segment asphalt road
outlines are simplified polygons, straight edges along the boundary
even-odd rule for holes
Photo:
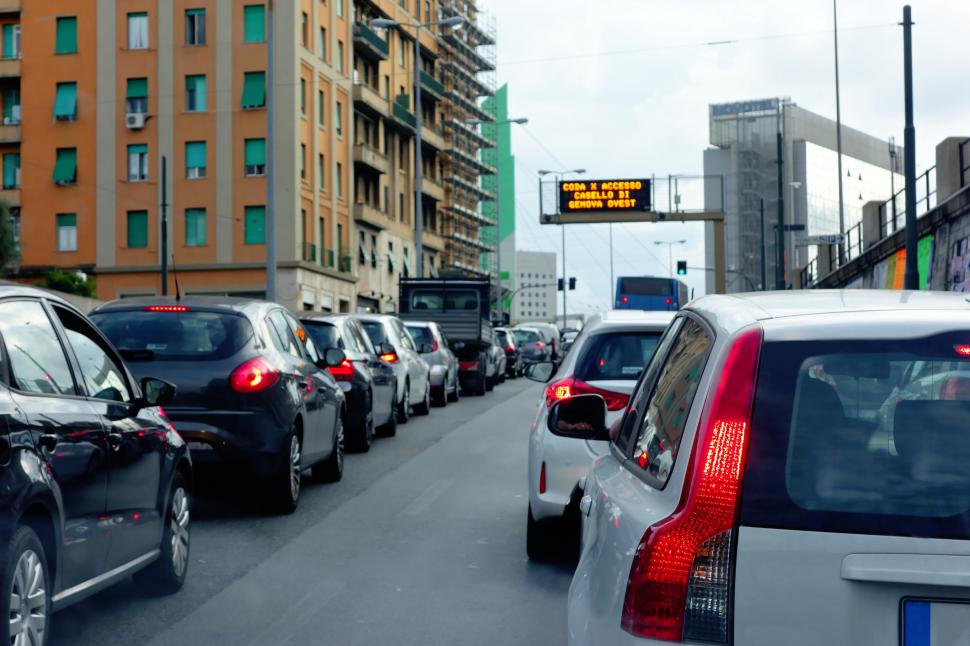
[[[502,384],[484,397],[468,397],[400,427],[396,438],[378,440],[367,454],[347,456],[343,481],[330,485],[306,484],[297,513],[283,517],[268,515],[256,502],[252,483],[229,474],[207,473],[195,506],[190,572],[183,590],[171,597],[147,598],[128,580],[54,616],[50,646],[120,645],[147,644],[151,646],[329,644],[344,646],[385,643],[433,645],[557,644],[566,642],[565,598],[572,570],[567,566],[533,564],[525,557],[526,469],[528,427],[541,386],[521,379]]]

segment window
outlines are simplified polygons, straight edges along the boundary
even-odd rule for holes
[[[133,356],[128,361],[219,361],[227,359],[243,348],[253,336],[253,330],[248,320],[243,316],[221,312],[154,313],[139,309],[132,311],[118,311],[91,315],[92,319],[108,338],[123,354],[127,352]]]
[[[327,31],[325,27],[320,27],[319,34],[320,45],[319,48],[319,56],[322,61],[326,62],[327,58]]]
[[[377,236],[373,234],[371,236],[371,264],[372,268],[377,268],[379,260],[378,259],[378,249]]]
[[[77,53],[78,49],[77,30],[77,18],[73,16],[69,17],[58,17],[56,20],[55,54],[70,54]]]
[[[340,73],[344,73],[345,69],[344,62],[344,44],[342,40],[338,40],[337,47],[338,57],[338,61],[337,65]]]
[[[345,345],[342,339],[338,328],[331,324],[321,321],[317,321],[306,325],[307,332],[319,349],[323,351],[333,348],[344,349]]]
[[[388,241],[388,249],[387,253],[388,267],[388,272],[393,274],[395,269],[394,262],[395,264],[394,256],[393,241]]]
[[[70,252],[77,250],[77,223],[76,214],[71,213],[56,214],[56,220],[57,250]]]
[[[185,210],[185,242],[186,246],[204,246],[207,244],[206,239],[206,212],[204,208],[190,208]]]
[[[343,129],[342,128],[342,115],[342,104],[339,100],[336,103],[336,124],[335,128],[338,136],[342,136]]]
[[[125,371],[109,351],[100,336],[89,324],[76,314],[55,305],[55,311],[65,329],[67,340],[75,356],[86,394],[93,398],[119,402],[127,402],[133,400],[125,375]]]
[[[243,43],[257,43],[266,41],[266,27],[265,8],[263,4],[257,5],[248,5],[244,6],[244,32]]]
[[[343,167],[341,162],[337,162],[336,167],[336,184],[337,194],[338,198],[343,198]]]
[[[128,182],[142,182],[148,180],[148,148],[147,144],[136,144],[128,146]]]
[[[265,206],[245,206],[244,233],[244,240],[245,244],[265,244]]]
[[[148,83],[147,78],[127,78],[126,99],[126,109],[129,114],[136,113],[142,114],[147,113],[148,105]]]
[[[403,258],[402,267],[403,275],[406,279],[411,275],[411,262],[409,252],[409,248],[405,246],[403,250]]]
[[[42,305],[35,301],[14,301],[0,304],[0,331],[4,339],[12,373],[14,387],[25,392],[53,395],[75,395],[75,387],[69,365],[53,326]]]
[[[205,9],[198,8],[196,9],[187,9],[185,12],[185,44],[190,46],[195,45],[204,45],[206,42],[206,14]]]
[[[306,145],[301,143],[300,148],[301,153],[300,160],[300,175],[301,179],[306,180],[306,156],[307,150]]]
[[[192,141],[185,144],[186,179],[198,179],[205,178],[207,174],[207,146],[205,141]]]
[[[127,216],[127,248],[147,248],[148,240],[148,212],[143,209],[138,211],[128,211]]]
[[[3,106],[3,125],[18,125],[21,121],[21,113],[20,90],[18,87],[7,87],[2,90]]]
[[[325,126],[325,94],[323,90],[318,90],[318,122],[321,127]]]
[[[344,0],[337,0],[337,16],[342,18],[344,15]]]
[[[660,338],[660,332],[615,332],[593,335],[588,339],[576,364],[575,377],[583,381],[624,381],[635,382],[641,372],[650,360]]]
[[[2,48],[2,55],[4,59],[19,59],[21,56],[21,26],[18,24],[5,24],[2,29],[2,35],[3,39]]]
[[[309,22],[309,18],[306,12],[302,12],[301,17],[301,42],[304,47],[309,47],[309,35],[308,30]]]
[[[186,78],[186,106],[185,108],[187,112],[206,112],[206,75],[188,75]]]
[[[405,204],[404,197],[403,193],[399,193],[398,218],[403,222],[405,218]]]
[[[325,156],[321,152],[318,156],[318,184],[321,191],[325,190]]]
[[[701,325],[692,319],[686,319],[667,356],[657,378],[644,415],[633,451],[633,460],[646,474],[650,483],[657,488],[663,488],[672,470],[686,423],[704,368],[711,345],[711,339]]]
[[[306,115],[306,83],[305,79],[300,78],[300,106],[301,114]]]
[[[77,114],[77,86],[76,82],[65,82],[63,83],[57,83],[53,116],[55,120],[75,121]]]
[[[297,343],[281,310],[275,310],[267,317],[266,322],[269,329],[271,339],[280,351],[287,353],[298,358],[302,358],[302,354]]]
[[[245,175],[251,177],[265,175],[266,167],[266,140],[262,138],[245,139]]]
[[[241,107],[245,109],[264,108],[266,103],[266,87],[265,72],[260,71],[258,72],[245,72]]]
[[[19,153],[7,153],[3,155],[3,189],[10,189],[19,188],[20,184],[20,167],[21,161]]]
[[[149,45],[149,38],[148,15],[144,12],[130,13],[127,15],[128,37],[128,49],[133,50],[141,50],[148,49]]]
[[[58,148],[56,152],[56,159],[53,174],[53,181],[57,184],[62,185],[75,184],[77,180],[77,148]]]
[[[406,66],[405,60],[406,58],[406,44],[404,39],[398,34],[399,56],[399,66],[402,68]]]
[[[389,100],[390,96],[390,79],[389,75],[384,75],[384,90],[383,94],[384,98]]]

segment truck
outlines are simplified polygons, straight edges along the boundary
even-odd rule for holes
[[[399,285],[399,318],[406,321],[432,321],[438,324],[459,360],[459,379],[462,392],[483,395],[490,387],[490,381],[495,373],[494,358],[491,348],[494,342],[494,332],[491,321],[490,299],[491,287],[489,280],[470,277],[449,278],[401,278]]]

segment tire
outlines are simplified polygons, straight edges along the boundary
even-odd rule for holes
[[[405,381],[404,391],[401,400],[396,407],[396,422],[399,424],[406,424],[410,416],[411,411],[410,396],[410,388],[409,381]]]
[[[371,395],[369,399],[371,405],[371,409],[354,432],[352,438],[348,439],[348,448],[357,453],[365,453],[369,451],[375,434],[373,411],[373,396]]]
[[[302,471],[302,439],[294,430],[289,434],[285,443],[284,453],[281,457],[281,463],[276,473],[267,482],[272,507],[280,514],[288,514],[293,512],[297,509],[302,485],[301,481]]]
[[[397,430],[397,424],[396,411],[392,411],[389,420],[384,424],[376,429],[376,432],[379,437],[395,437]]]
[[[454,388],[452,392],[447,395],[448,401],[453,402],[458,402],[460,398],[460,386],[458,377],[456,375]]]
[[[485,383],[485,391],[492,391],[495,386],[495,377],[485,377],[484,381]]]
[[[431,405],[430,382],[430,377],[426,382],[426,386],[423,401],[413,406],[413,411],[415,415],[427,415],[430,413]]]
[[[8,605],[6,614],[10,617],[11,644],[17,636],[25,643],[42,645],[47,643],[50,625],[51,605],[51,579],[43,546],[36,532],[28,526],[21,526],[13,533],[6,561],[3,565],[3,583],[7,592],[0,594],[0,607],[5,600]],[[18,599],[20,608],[14,608],[11,603],[14,598]],[[21,629],[15,634],[15,622]],[[28,611],[24,617],[23,609],[26,604]]]
[[[159,558],[149,566],[135,574],[135,581],[151,594],[160,595],[173,594],[183,587],[189,563],[191,530],[191,496],[187,481],[181,473],[177,473],[173,481],[168,505]]]
[[[343,415],[338,415],[337,419],[333,446],[330,456],[325,460],[316,464],[312,468],[312,475],[314,480],[318,482],[331,483],[341,481],[343,472],[345,440],[343,426]]]
[[[527,530],[527,554],[530,560],[537,561],[550,561],[553,555],[552,542],[548,525],[535,520],[532,513],[530,504],[528,509]]]
[[[432,404],[436,407],[446,407],[451,397],[446,388],[447,378],[439,391],[432,397]]]

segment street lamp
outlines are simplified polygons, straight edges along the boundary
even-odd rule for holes
[[[422,117],[420,71],[421,62],[420,55],[420,34],[422,27],[430,32],[431,26],[448,27],[456,27],[464,24],[465,20],[464,16],[453,16],[442,20],[419,23],[406,23],[384,18],[378,18],[371,21],[371,27],[379,29],[386,29],[396,27],[415,27],[414,51],[413,58],[416,136],[415,167],[415,258],[418,269],[418,276],[422,278],[424,274],[423,253],[423,199],[422,195],[423,183],[422,139]]]
[[[561,223],[562,243],[562,260],[563,282],[563,326],[566,327],[567,313],[567,301],[568,279],[566,275],[565,232],[565,227]],[[539,180],[540,214],[542,214],[542,177],[551,174],[556,175],[561,180],[565,175],[572,174],[585,174],[587,169],[582,168],[576,169],[559,171],[547,170],[538,170]],[[558,213],[559,206],[557,201],[556,209]]]
[[[789,230],[789,282],[794,285],[794,272],[797,264],[796,259],[797,250],[795,244],[795,232],[794,228],[796,217],[796,213],[795,190],[802,188],[802,183],[798,181],[790,181],[789,185],[791,189],[791,193],[790,224],[792,225]]]
[[[495,225],[496,237],[496,268],[498,291],[497,316],[498,320],[503,321],[504,301],[502,290],[501,255],[501,242],[500,179],[498,164],[496,170],[495,196],[496,210],[496,221]],[[524,125],[529,122],[527,118],[514,118],[496,122],[489,122],[479,119],[468,119],[464,121],[465,125],[472,126],[477,126],[489,123],[495,126],[514,124]],[[496,163],[500,162],[497,155]]]
[[[670,272],[670,277],[673,278],[672,250],[672,246],[682,244],[686,244],[688,240],[682,239],[683,240],[663,241],[654,241],[654,245],[667,245],[668,249],[668,268]]]

